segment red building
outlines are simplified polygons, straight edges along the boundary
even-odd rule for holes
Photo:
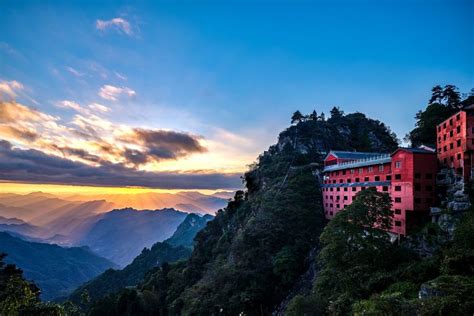
[[[322,187],[323,193],[323,201],[326,218],[330,219],[340,210],[352,203],[354,197],[357,192],[369,188],[375,188],[379,191],[389,193],[393,201],[394,221],[392,231],[397,234],[404,235],[424,217],[429,214],[429,207],[434,205],[435,199],[435,178],[437,170],[436,153],[427,149],[415,148],[400,148],[391,154],[331,151],[325,159],[324,178]]]
[[[453,168],[457,174],[462,175],[465,181],[469,180],[471,177],[471,171],[473,166],[474,138],[474,114],[470,111],[462,110],[441,123],[442,124],[437,125],[437,144],[438,160],[441,167]]]

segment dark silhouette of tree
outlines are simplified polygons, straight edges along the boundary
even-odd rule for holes
[[[314,121],[316,121],[318,117],[317,114],[317,113],[314,109],[313,111],[309,116],[309,120]]]
[[[443,95],[443,89],[440,85],[436,85],[436,86],[432,88],[432,95],[429,101],[429,104],[437,103],[441,104],[444,96]]]
[[[345,112],[341,111],[339,107],[333,107],[330,112],[331,115],[331,119],[334,120],[339,119],[343,117],[344,113]]]
[[[291,118],[291,122],[292,124],[301,122],[304,118],[304,117],[300,111],[298,110],[295,112],[294,112]]]
[[[447,85],[444,87],[443,94],[443,99],[445,100],[445,104],[449,107],[453,109],[457,109],[460,108],[461,104],[461,99],[460,94],[457,87],[453,85]]]
[[[319,117],[320,122],[321,121],[325,121],[325,116],[324,112],[321,112],[320,116]]]

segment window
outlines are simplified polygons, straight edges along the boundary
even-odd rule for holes
[[[459,140],[461,139],[457,140],[457,147],[461,147],[461,140]]]
[[[331,210],[330,213],[331,217],[333,214],[333,212]]]
[[[419,204],[420,202],[421,204],[421,198],[416,198],[414,199],[415,203]]]
[[[439,135],[438,139],[438,143],[441,143],[441,137]]]
[[[363,172],[363,168],[359,168],[359,171],[358,169],[359,174],[362,174]]]
[[[340,208],[340,204],[336,204],[336,208]]]
[[[347,179],[347,183],[351,183],[351,179]]]
[[[455,161],[454,160],[454,156],[451,156],[450,159],[451,162]]]
[[[335,174],[337,177],[339,175],[339,171],[336,171]]]
[[[369,167],[368,168],[368,172],[373,172],[373,167],[371,166]]]
[[[446,123],[444,123],[443,126],[444,129],[446,129]]]
[[[473,144],[474,146],[474,138],[472,139],[471,140],[471,144]]]
[[[337,191],[339,192],[340,190],[339,186],[336,190]]]
[[[354,192],[358,189],[356,187],[352,187],[352,191]]]
[[[401,221],[395,221],[395,226],[400,227],[401,227]]]
[[[447,150],[447,148],[446,144],[443,148],[444,152],[448,151]]]
[[[365,177],[364,180],[365,182],[369,182],[369,177]]]
[[[394,189],[396,191],[401,191],[401,186],[395,186]]]
[[[425,177],[427,178],[425,179],[432,179],[433,178],[433,174],[429,173],[426,173]]]
[[[456,120],[459,121],[460,119],[460,114],[457,114],[456,116]]]
[[[330,204],[331,209],[333,206],[333,204]]]
[[[474,127],[472,127],[471,132],[473,135],[474,133]]]
[[[342,175],[346,175],[346,170],[343,170],[342,173]]]
[[[401,209],[395,209],[395,214],[400,215],[401,213]]]
[[[326,203],[325,206],[328,207],[328,203]]]
[[[421,185],[419,183],[415,183],[414,185],[415,191],[421,191]]]
[[[380,177],[379,176],[375,176],[374,179],[376,181],[380,181]]]
[[[384,171],[384,165],[380,165],[379,164],[378,169],[380,172]]]
[[[348,190],[347,186],[346,188],[345,186],[344,191],[347,192]]]
[[[391,175],[387,175],[386,178],[387,181],[390,181],[391,179]]]
[[[442,131],[441,130],[441,127],[439,125],[438,127],[438,132]]]
[[[333,183],[336,183],[336,180],[334,178]]]
[[[451,129],[450,133],[450,137],[453,137],[453,131]]]
[[[450,149],[453,149],[454,148],[454,144],[452,143],[450,143]]]
[[[341,179],[340,178],[339,183],[343,183],[343,179]]]
[[[460,160],[462,159],[461,154],[462,153],[458,153],[457,155],[457,159]]]
[[[330,191],[333,191],[333,188],[330,188]]]
[[[454,125],[453,124],[453,119],[450,119],[449,122],[450,126]]]
[[[401,174],[396,174],[395,177],[396,180],[401,180]]]
[[[355,182],[359,182],[360,179],[359,178],[355,178]]]
[[[388,190],[388,186],[383,186],[382,189],[382,191],[387,192]]]
[[[401,161],[396,161],[395,164],[395,168],[401,168]]]
[[[415,179],[420,179],[421,178],[421,174],[419,173],[415,173],[414,176]]]
[[[348,196],[344,196],[343,198],[344,200],[348,200]]]
[[[334,198],[334,196],[330,196],[330,199],[333,200]]]
[[[365,190],[367,188],[363,186],[362,188],[361,186],[361,191]]]
[[[443,136],[443,140],[446,140],[447,136],[445,133]]]
[[[426,191],[433,191],[433,187],[428,185],[426,187]]]
[[[394,203],[401,203],[401,197],[395,197],[394,201],[396,202]]]
[[[426,201],[426,203],[431,204],[432,203],[432,199],[431,198],[427,198]]]
[[[460,133],[461,131],[461,127],[459,126],[458,125],[456,129],[457,133]]]

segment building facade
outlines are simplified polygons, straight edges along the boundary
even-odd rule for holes
[[[429,208],[435,204],[435,179],[438,167],[436,153],[430,150],[417,148],[400,148],[391,154],[381,153],[366,153],[335,151],[329,152],[324,162],[324,174],[322,187],[323,193],[323,202],[326,219],[331,219],[342,209],[352,203],[355,195],[362,190],[369,188],[374,188],[378,191],[388,193],[392,198],[394,217],[392,232],[400,235],[404,235],[426,217],[429,213]]]
[[[436,126],[437,132],[437,150],[438,160],[440,167],[445,167],[454,169],[458,175],[463,175],[464,181],[468,181],[471,178],[474,158],[473,156],[474,148],[474,114],[470,111],[462,110]]]

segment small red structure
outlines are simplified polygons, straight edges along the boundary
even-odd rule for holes
[[[437,144],[438,162],[441,167],[453,168],[457,174],[462,175],[465,181],[468,181],[471,177],[471,171],[474,165],[473,163],[474,141],[474,114],[472,110],[462,110],[436,126],[437,132]]]
[[[325,160],[324,177],[322,186],[323,194],[323,201],[326,218],[330,219],[339,211],[351,204],[356,193],[367,188],[375,188],[379,191],[389,193],[393,201],[394,220],[392,232],[401,235],[406,235],[408,230],[415,226],[420,221],[429,214],[429,207],[435,204],[435,180],[437,169],[436,154],[434,150],[419,148],[400,148],[391,154],[383,153],[365,153],[334,151],[329,152]]]

